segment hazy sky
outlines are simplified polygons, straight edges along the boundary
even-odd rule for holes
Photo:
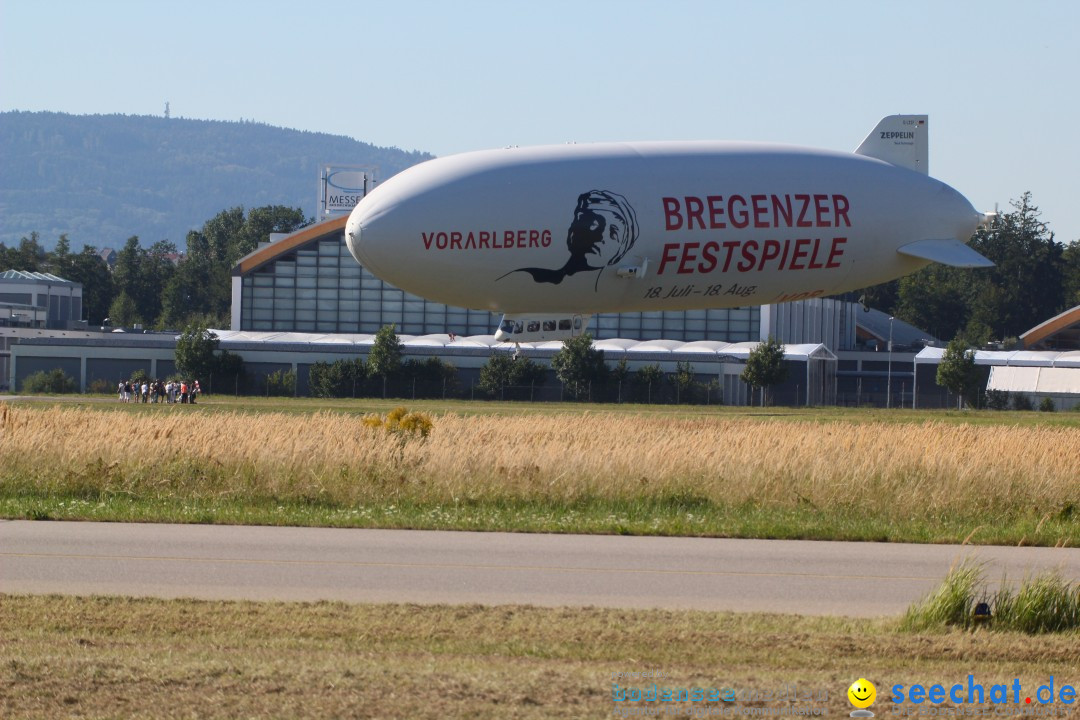
[[[335,0],[298,1],[0,0],[0,109],[160,115],[169,101],[173,117],[258,121],[277,126],[345,135],[374,144],[444,154],[509,145],[647,139],[752,139],[852,150],[884,114],[930,114],[930,173],[962,191],[980,211],[1003,207],[1029,189],[1059,241],[1080,239],[1080,41],[1080,3],[1070,1],[890,2],[611,1]]]

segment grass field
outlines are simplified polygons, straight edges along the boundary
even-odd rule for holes
[[[360,415],[368,413],[385,413],[399,406],[433,414],[515,416],[595,413],[640,416],[753,418],[768,421],[793,422],[829,422],[833,421],[899,423],[924,422],[928,420],[969,425],[1026,425],[1071,427],[1080,430],[1080,411],[1045,413],[1041,412],[932,410],[903,408],[792,407],[644,404],[594,404],[574,402],[513,402],[423,399],[333,399],[302,397],[295,398],[221,395],[203,396],[195,407],[119,403],[115,395],[58,395],[10,396],[6,399],[11,405],[84,407],[128,413],[156,413],[192,409],[203,413],[224,412],[278,412],[292,414],[326,412]]]
[[[432,415],[429,437],[368,427],[362,416],[391,405],[359,401],[221,400],[194,406],[164,407],[105,402],[72,404],[4,404],[0,409],[0,515],[8,517],[723,536],[1004,544],[1076,545],[1080,540],[1080,417],[1074,414],[869,412],[846,410],[770,410],[446,403],[418,405]]]
[[[345,717],[366,718],[592,718],[613,716],[612,685],[729,688],[742,695],[730,707],[757,708],[792,706],[791,702],[761,699],[763,693],[797,686],[800,693],[812,692],[831,717],[848,715],[847,686],[862,676],[878,687],[877,717],[896,715],[886,699],[893,685],[966,683],[969,673],[986,688],[1019,679],[1026,694],[1054,676],[1056,687],[1080,685],[1080,636],[1074,633],[1034,637],[1004,632],[900,633],[897,620],[862,621],[770,615],[664,611],[506,607],[251,603],[0,596],[0,717],[309,718]],[[612,674],[645,671],[663,673],[655,680],[625,679]],[[699,703],[697,707],[718,709],[723,703]]]
[[[433,419],[429,436],[386,430],[363,418],[388,413],[397,402],[220,399],[189,407],[123,406],[105,398],[0,403],[0,517],[477,529],[1067,545],[1080,543],[1080,414],[1063,414],[580,406],[479,403],[408,403]],[[942,630],[937,607],[969,606],[971,592],[956,602],[935,600],[905,618],[873,620],[673,611],[504,607],[261,603],[139,599],[0,596],[0,717],[309,718],[590,718],[643,709],[642,703],[613,703],[613,681],[622,687],[731,688],[737,700],[694,705],[700,711],[818,707],[835,717],[849,714],[846,687],[862,676],[878,685],[877,718],[898,715],[887,699],[893,685],[967,684],[969,673],[985,688],[1018,680],[1028,694],[1049,681],[1080,687],[1080,634],[1075,630],[1035,636],[998,630]],[[809,704],[761,697],[794,687],[818,698]],[[637,680],[617,674],[644,671],[661,676]],[[690,710],[689,704],[653,705],[653,710]]]

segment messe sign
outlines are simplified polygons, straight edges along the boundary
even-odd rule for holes
[[[349,213],[374,185],[374,171],[371,167],[335,165],[325,165],[320,168],[318,213],[320,220]]]

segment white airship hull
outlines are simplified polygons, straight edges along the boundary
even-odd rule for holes
[[[578,145],[486,151],[437,159],[411,168],[374,189],[352,212],[345,235],[354,256],[380,278],[407,291],[450,305],[514,314],[655,311],[746,306],[819,297],[870,286],[915,271],[935,258],[932,253],[967,242],[982,217],[960,193],[920,172],[865,156],[768,144],[681,142]]]

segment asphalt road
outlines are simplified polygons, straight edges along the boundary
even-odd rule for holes
[[[263,527],[60,522],[0,521],[0,592],[122,595],[176,598],[381,602],[518,604],[784,612],[814,615],[876,616],[898,614],[938,584],[956,560],[970,556],[985,564],[988,581],[1017,580],[1042,568],[1059,568],[1067,578],[1080,579],[1080,549],[981,547],[830,542]]]

